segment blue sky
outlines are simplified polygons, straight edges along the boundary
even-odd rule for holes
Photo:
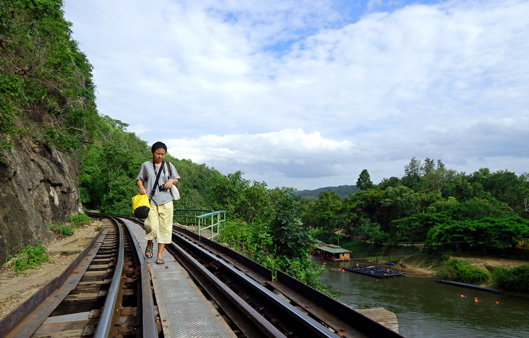
[[[241,170],[247,179],[266,182],[271,187],[287,185],[301,190],[355,183],[361,171],[367,168],[374,183],[392,176],[401,177],[411,158],[441,160],[450,169],[471,173],[483,167],[493,170],[509,170],[521,174],[529,171],[529,60],[529,1],[514,0],[496,1],[345,1],[300,0],[284,1],[154,0],[150,1],[64,0],[65,18],[72,23],[73,36],[92,64],[99,112],[129,124],[129,130],[150,144],[161,139],[167,144],[171,155],[215,168],[225,174]]]

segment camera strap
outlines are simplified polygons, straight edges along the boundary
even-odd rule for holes
[[[162,169],[165,173],[164,165],[164,161],[162,161],[161,165],[155,180],[154,183],[152,191],[151,190],[151,195],[150,199],[152,199],[157,189],[156,189],[158,186],[158,182]],[[155,165],[153,160],[153,170],[155,174],[156,172],[156,170]]]
[[[166,162],[169,173],[169,177],[172,176],[172,172],[171,167],[169,163],[170,162]]]

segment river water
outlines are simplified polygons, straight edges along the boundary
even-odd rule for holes
[[[340,270],[341,268],[350,265],[350,262],[333,262],[325,261],[326,268],[320,278],[335,294],[337,299],[355,309],[361,309],[382,307],[397,314],[400,334],[407,337],[529,337],[529,299],[510,296],[455,286],[438,283],[432,278],[414,276],[409,274],[404,277],[396,277],[380,279]],[[312,258],[314,263],[321,265],[325,262],[318,258]]]

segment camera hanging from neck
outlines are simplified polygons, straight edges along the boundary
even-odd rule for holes
[[[154,182],[153,188],[151,192],[151,199],[152,199],[156,191],[156,189],[158,186],[159,177],[160,177],[162,171],[166,172],[165,171],[164,166],[164,161],[162,161],[161,164],[160,168],[156,176],[156,178]],[[155,174],[156,172],[156,168],[154,162],[154,158],[153,161],[153,170]]]

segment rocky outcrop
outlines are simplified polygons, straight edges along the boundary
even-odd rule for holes
[[[80,199],[78,188],[79,163],[69,156],[61,153],[54,149],[49,148],[29,137],[23,136],[15,143],[14,147],[4,152],[2,157],[5,163],[0,163],[0,264],[4,263],[8,255],[15,253],[24,246],[29,244],[34,245],[40,242],[44,244],[51,239],[52,235],[46,225],[65,221],[68,216],[81,210]]]

